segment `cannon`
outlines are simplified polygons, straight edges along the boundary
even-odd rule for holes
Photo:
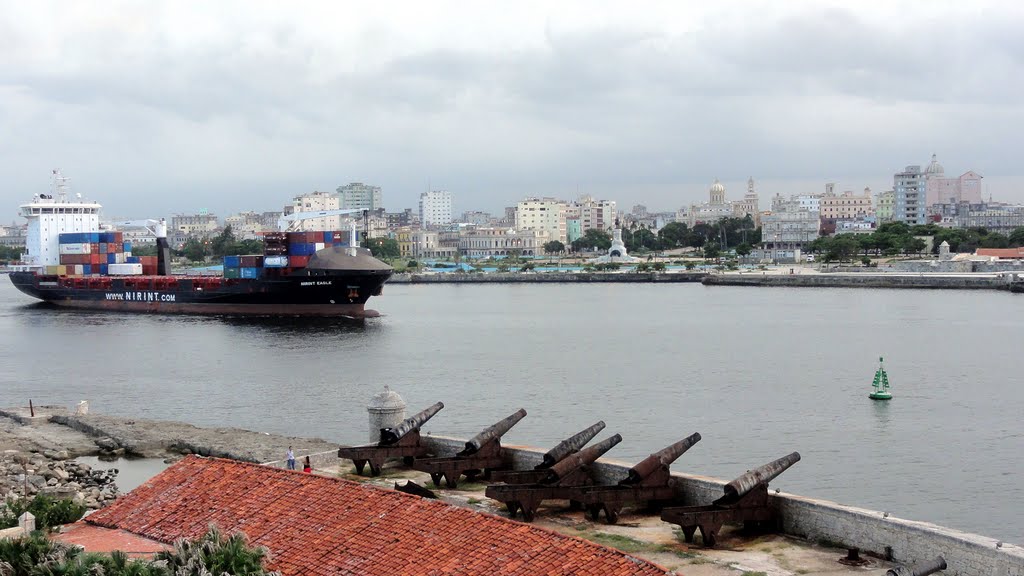
[[[750,529],[769,525],[774,518],[774,512],[768,505],[768,483],[801,459],[799,453],[794,452],[786,456],[747,472],[724,486],[724,495],[709,505],[665,508],[662,512],[661,519],[681,527],[686,542],[690,543],[697,528],[701,531],[703,543],[708,547],[715,546],[718,533],[722,525],[729,522],[743,522],[745,528]]]
[[[571,499],[579,502],[586,510],[592,520],[598,520],[603,509],[607,523],[613,524],[617,521],[618,515],[624,505],[633,502],[642,502],[650,506],[660,505],[676,500],[675,491],[669,484],[671,464],[701,439],[700,433],[695,433],[651,455],[630,469],[626,478],[615,485],[589,486],[576,487],[572,491]]]
[[[932,574],[947,569],[946,560],[941,556],[938,556],[931,561],[927,561],[909,568],[902,566],[890,569],[886,572],[886,576],[928,576]]]
[[[500,438],[527,414],[524,408],[488,427],[466,442],[464,449],[452,457],[416,458],[411,466],[415,469],[429,473],[435,486],[440,487],[443,478],[446,482],[449,488],[457,488],[458,479],[464,474],[471,480],[481,473],[488,476],[491,470],[509,468],[509,459],[500,445]]]
[[[562,441],[553,448],[543,455],[543,461],[532,470],[517,470],[495,471],[492,475],[492,479],[497,482],[503,482],[507,484],[531,484],[539,482],[547,475],[548,469],[569,455],[577,452],[581,449],[601,431],[606,427],[603,421],[598,422]]]
[[[406,419],[396,427],[381,429],[379,442],[375,444],[349,447],[339,447],[338,458],[351,459],[354,463],[358,474],[362,474],[365,467],[369,463],[370,474],[374,476],[379,475],[384,462],[391,458],[402,458],[405,465],[410,465],[415,458],[430,454],[429,449],[420,443],[420,427],[444,407],[443,402],[438,402],[431,406]]]
[[[588,466],[621,441],[621,435],[615,434],[607,439],[564,458],[550,468],[542,471],[546,474],[539,482],[531,484],[496,484],[488,486],[485,493],[487,497],[504,503],[511,518],[515,517],[518,510],[522,511],[523,519],[527,522],[533,521],[536,511],[544,500],[561,499],[568,499],[572,502],[572,488],[592,484],[593,480]]]

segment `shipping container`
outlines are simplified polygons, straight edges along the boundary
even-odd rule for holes
[[[240,257],[240,263],[241,267],[246,268],[255,268],[262,267],[263,263],[263,255],[244,255]]]
[[[293,255],[289,257],[289,266],[292,268],[305,268],[309,261],[310,257],[307,255]]]
[[[325,243],[321,242],[319,242],[315,244],[315,251],[319,251],[324,249],[325,247]]]
[[[101,257],[102,255],[96,252],[89,255],[89,260],[88,264],[93,265],[99,265],[101,262]]]
[[[288,257],[281,255],[274,256],[265,256],[263,260],[264,264],[264,267],[271,268],[282,268],[288,266]]]
[[[90,244],[86,243],[63,243],[58,245],[58,251],[60,255],[74,255],[89,254],[90,250]]]
[[[265,232],[264,235],[264,242],[282,242],[287,240],[287,234],[283,232]]]
[[[107,275],[108,274],[108,270],[109,264],[103,264],[99,265],[99,274],[103,275]]]
[[[137,263],[126,263],[122,264],[108,264],[108,274],[113,275],[141,275],[143,272],[143,268],[141,264]]]
[[[83,265],[79,264],[77,264],[73,266],[75,275],[82,275],[83,273]]]
[[[141,263],[138,256],[126,256],[125,259],[125,263]]]
[[[124,253],[119,252],[114,255],[115,257],[115,263],[121,264],[126,262],[126,257]]]
[[[241,277],[240,268],[236,267],[225,267],[223,270],[223,274],[224,278],[233,279],[237,279]]]
[[[89,233],[61,233],[58,237],[58,242],[61,244],[68,243],[75,244],[88,243],[90,242]]]
[[[82,274],[85,275],[91,275],[92,273],[92,268],[94,268],[90,265],[83,265],[82,268]]]
[[[56,267],[58,276],[59,275],[66,275],[68,272],[68,266],[64,265],[59,265],[57,266]]]
[[[240,261],[240,256],[233,255],[231,256],[223,256],[223,264],[225,268],[231,267],[232,268],[237,268],[241,266]]]
[[[315,253],[315,244],[303,243],[291,243],[289,246],[289,255],[298,256],[309,256]]]
[[[130,242],[124,242],[123,245],[123,251],[126,252],[131,252],[132,248],[132,243]]]
[[[259,268],[244,267],[239,269],[241,278],[246,279],[256,279],[260,277],[261,269]]]
[[[103,254],[107,254],[108,252],[108,244],[104,242],[100,242],[98,246],[98,253]]]

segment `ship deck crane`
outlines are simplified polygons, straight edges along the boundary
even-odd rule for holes
[[[362,214],[365,220],[368,215],[368,211],[361,209],[342,209],[340,210],[333,210],[302,212],[295,212],[291,214],[282,216],[278,220],[278,227],[280,231],[285,232],[295,231],[302,221],[318,218],[354,214]],[[357,245],[356,238],[357,226],[354,218],[351,225],[351,241],[353,246]],[[364,237],[369,232],[364,229]]]

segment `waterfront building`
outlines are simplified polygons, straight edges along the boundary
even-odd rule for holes
[[[220,226],[217,216],[204,211],[202,211],[197,214],[177,214],[172,217],[170,229],[182,233],[186,236],[207,236],[216,232]]]
[[[285,214],[293,213],[329,211],[341,209],[340,197],[335,193],[323,191],[313,191],[315,192],[295,196],[290,207],[286,207]],[[345,229],[344,223],[350,220],[339,215],[334,215],[295,221],[293,228],[299,231],[312,231],[341,230]]]
[[[436,258],[441,257],[440,242],[440,232],[408,227],[404,227],[394,231],[394,237],[399,246],[401,256],[405,258]]]
[[[447,226],[453,222],[452,212],[453,199],[451,192],[441,190],[421,193],[419,202],[420,222],[425,227]]]
[[[254,239],[262,236],[263,232],[269,230],[265,226],[264,215],[253,211],[248,211],[232,215],[225,218],[225,227],[230,226],[233,234],[236,238],[245,239]],[[270,230],[276,230],[276,220],[273,226]]]
[[[776,255],[782,252],[789,252],[802,249],[811,242],[818,238],[820,234],[820,217],[819,212],[809,210],[801,206],[798,200],[793,200],[777,203],[778,209],[762,217],[762,243],[766,252]]]
[[[340,203],[341,209],[377,210],[382,207],[382,193],[381,188],[377,186],[373,186],[358,182],[354,182],[346,185],[339,186],[336,190],[340,198]]]
[[[962,203],[975,204],[982,204],[981,187],[982,176],[973,171],[968,171],[956,178],[945,178],[944,169],[933,153],[931,162],[925,172],[926,186],[926,205],[929,210],[929,214],[933,213],[930,208],[937,204],[958,204]]]
[[[570,244],[577,239],[581,238],[583,234],[581,221],[579,217],[566,218],[566,233],[567,237],[566,244]]]
[[[465,228],[459,238],[459,253],[472,258],[485,258],[495,256],[507,256],[515,254],[530,256],[542,253],[542,244],[547,241],[547,231],[506,229],[486,227],[475,227],[471,226]]]
[[[895,198],[895,192],[891,190],[879,194],[876,198],[875,212],[878,224],[893,221]]]
[[[870,188],[865,188],[863,194],[855,194],[851,191],[846,191],[840,194],[835,194],[834,184],[826,184],[826,193],[818,199],[820,217],[824,219],[841,220],[861,220],[873,215],[873,204]]]
[[[566,213],[569,208],[565,202],[549,197],[543,198],[527,198],[517,204],[515,216],[515,230],[529,230],[543,232],[552,240],[557,240],[567,244],[567,234]]]
[[[734,212],[733,206],[726,201],[726,191],[724,185],[716,178],[709,190],[709,201],[701,204],[694,204],[689,207],[687,225],[692,228],[699,222],[710,224],[714,223],[721,219],[733,216]]]
[[[0,226],[0,246],[9,247],[26,247],[27,226],[10,225],[12,226]]]
[[[925,206],[926,194],[926,176],[919,165],[911,165],[906,167],[904,171],[894,174],[894,191],[893,220],[911,225],[925,224],[927,211]]]
[[[612,228],[616,219],[616,202],[607,200],[596,200],[589,195],[582,195],[570,206],[572,215],[580,219],[581,233],[586,233],[587,230],[594,229],[606,231]],[[566,216],[569,217],[569,211]]]
[[[1024,206],[995,203],[984,204],[972,206],[966,203],[962,204],[966,209],[957,214],[952,220],[954,226],[961,228],[983,227],[992,232],[997,232],[1007,235],[1017,228],[1024,226]]]

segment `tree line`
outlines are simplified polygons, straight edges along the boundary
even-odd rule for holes
[[[806,252],[822,254],[825,261],[844,261],[856,255],[871,256],[894,256],[902,254],[919,254],[925,251],[927,244],[921,237],[932,237],[931,253],[937,253],[942,242],[949,242],[950,252],[973,252],[979,248],[1010,248],[1024,246],[1024,227],[1015,228],[1008,236],[982,227],[962,229],[943,228],[933,224],[911,226],[901,222],[883,223],[871,234],[841,234],[819,237],[804,248]]]

